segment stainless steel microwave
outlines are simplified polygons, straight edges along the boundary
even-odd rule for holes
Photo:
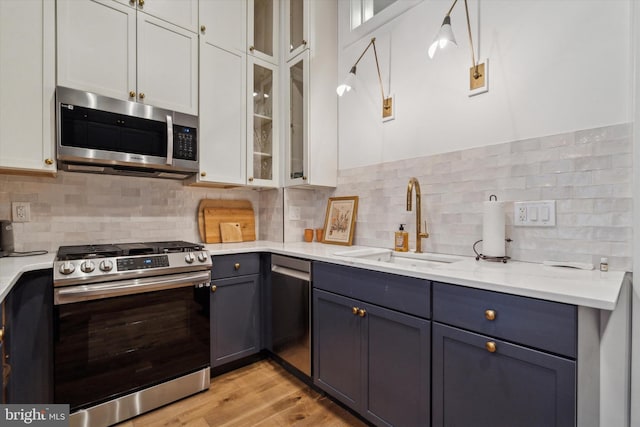
[[[179,179],[186,179],[199,171],[197,117],[140,103],[110,98],[93,93],[62,87],[56,87],[57,127],[57,159],[59,169],[71,171]]]

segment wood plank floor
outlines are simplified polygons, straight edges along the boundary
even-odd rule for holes
[[[264,360],[212,379],[209,391],[201,393],[120,424],[119,427],[141,427],[182,426],[202,427],[275,426],[325,426],[334,427],[351,426],[358,427],[367,425],[329,399],[320,395],[272,361]]]

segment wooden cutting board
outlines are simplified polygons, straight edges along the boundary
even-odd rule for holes
[[[230,242],[243,242],[242,232],[241,228],[240,223],[220,223],[220,229],[221,239],[223,243]]]
[[[256,240],[255,227],[255,217],[250,200],[202,199],[199,204],[198,211],[198,223],[201,240],[206,243],[222,243],[222,236],[220,230],[220,223],[239,223],[242,236],[242,241],[252,241]]]

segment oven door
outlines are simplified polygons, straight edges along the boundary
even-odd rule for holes
[[[69,403],[72,411],[90,407],[199,370],[209,366],[209,295],[210,275],[209,271],[107,283],[59,288],[55,289],[54,330],[55,363],[54,374],[55,403]]]

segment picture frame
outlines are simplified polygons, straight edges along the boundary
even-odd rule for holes
[[[323,243],[352,246],[358,203],[358,196],[345,196],[343,197],[332,197],[328,199],[324,225],[324,232]]]

